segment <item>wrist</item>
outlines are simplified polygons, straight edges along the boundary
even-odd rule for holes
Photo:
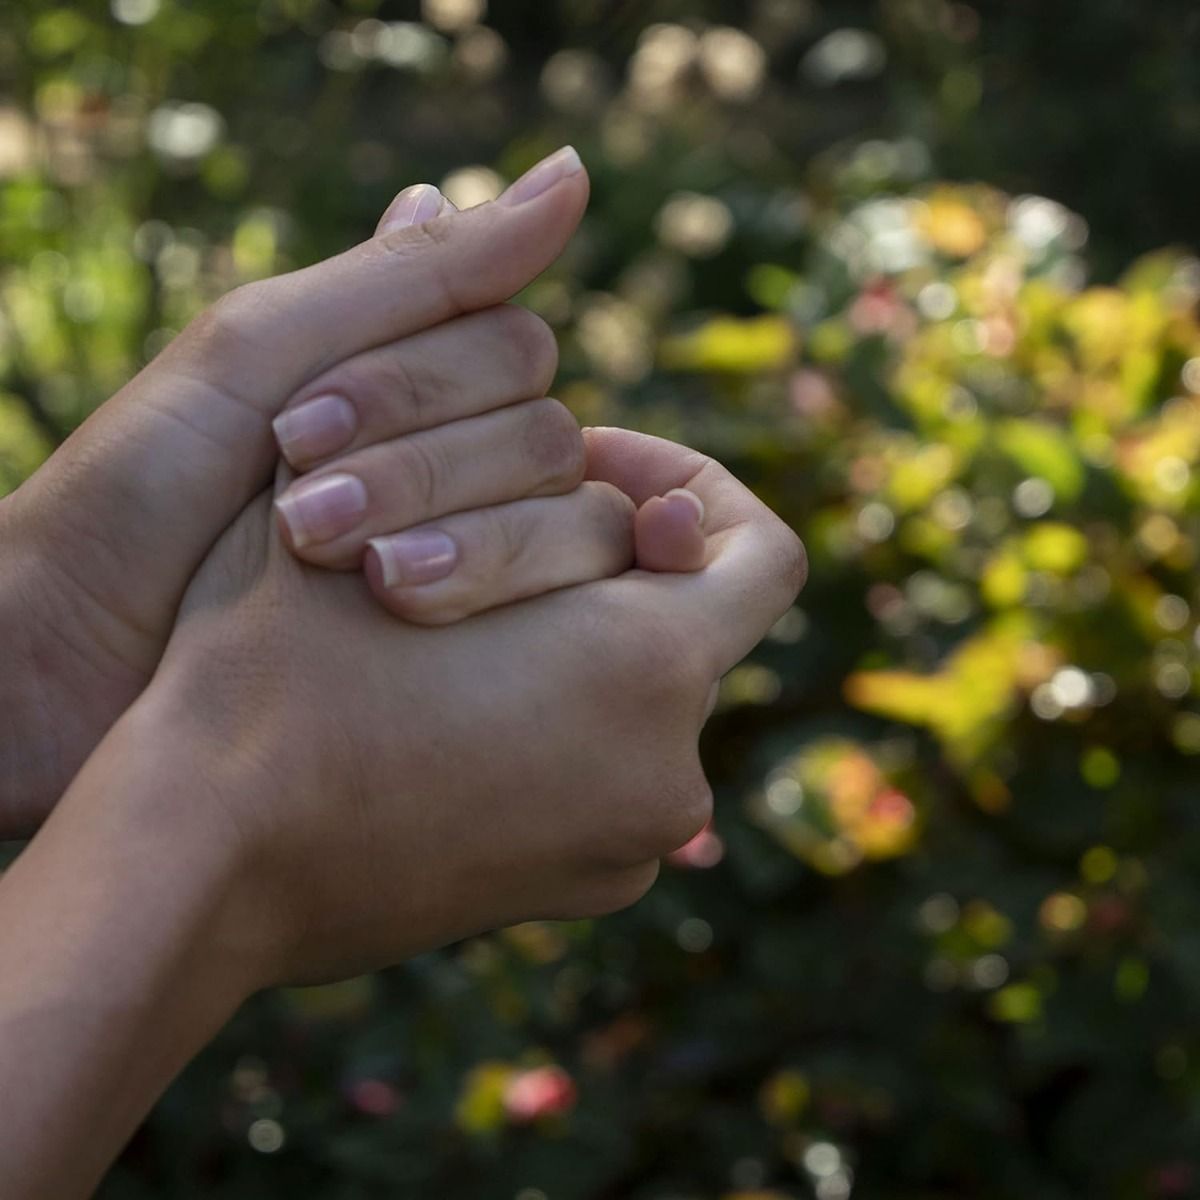
[[[254,906],[249,898],[257,868],[249,828],[238,824],[237,815],[252,787],[237,764],[212,743],[164,689],[151,685],[113,727],[61,802],[55,820],[85,829],[102,823],[102,835],[116,861],[136,862],[131,883],[145,890],[146,899],[169,890],[177,930],[186,935],[190,961],[208,1008],[231,1010],[272,978],[265,960],[269,941],[250,919]]]

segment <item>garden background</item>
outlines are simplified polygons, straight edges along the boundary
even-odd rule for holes
[[[545,152],[571,140],[593,172],[592,208],[567,257],[524,295],[561,335],[558,393],[586,423],[623,423],[699,445],[727,462],[804,535],[813,562],[810,587],[752,658],[727,678],[705,745],[718,802],[714,828],[673,858],[644,902],[611,920],[504,930],[367,979],[258,997],[173,1086],[101,1190],[106,1200],[199,1196],[547,1200],[919,1200],[1200,1196],[1200,703],[1196,630],[1200,541],[1200,263],[1188,253],[1200,230],[1200,13],[1190,1],[941,0],[212,0],[0,0],[0,492],[11,488],[209,300],[230,286],[332,253],[367,235],[396,189],[436,181],[462,206],[486,199]]]

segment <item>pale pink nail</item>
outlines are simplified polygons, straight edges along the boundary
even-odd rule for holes
[[[581,171],[583,164],[576,150],[570,146],[565,146],[547,157],[533,167],[512,184],[499,198],[498,203],[507,206],[515,206],[533,199],[547,191],[560,181]]]
[[[669,490],[662,498],[667,501],[674,500],[681,503],[686,502],[695,513],[697,523],[702,524],[705,516],[704,504],[699,496],[688,490],[680,488]]]
[[[331,393],[319,395],[281,413],[273,421],[275,436],[282,453],[291,465],[299,467],[340,450],[352,440],[357,428],[357,418],[353,405],[343,396]]]
[[[418,184],[405,189],[396,197],[380,222],[376,234],[384,234],[424,223],[439,215],[446,203],[445,199],[435,186],[428,184]]]
[[[383,537],[372,538],[368,545],[378,558],[383,584],[388,588],[426,584],[443,579],[453,571],[458,559],[458,548],[453,539],[444,533],[436,531],[410,531]]]
[[[355,528],[367,510],[367,491],[361,480],[349,474],[332,474],[302,479],[291,486],[274,504],[288,528],[293,545],[297,548],[328,541]]]

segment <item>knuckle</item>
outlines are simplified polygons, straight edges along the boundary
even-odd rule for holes
[[[480,541],[486,543],[486,553],[480,556],[489,562],[489,575],[495,578],[502,579],[515,574],[521,569],[532,535],[528,521],[522,519],[509,507],[502,511],[494,509],[489,511],[479,533]]]
[[[373,239],[373,243],[381,252],[407,260],[420,257],[425,254],[448,245],[452,239],[452,225],[447,221],[434,220],[394,230]]]
[[[415,520],[439,514],[439,499],[444,493],[446,466],[435,439],[430,437],[399,438],[394,444],[396,460],[393,464],[394,478],[402,480]]]
[[[411,362],[411,352],[406,342],[402,341],[346,360],[322,378],[311,390],[333,391],[351,398],[358,413],[375,427],[398,433],[416,432],[433,423],[434,415],[428,411],[428,389]]]
[[[787,594],[787,603],[790,605],[804,588],[808,577],[808,559],[806,549],[802,540],[790,527],[781,520],[778,523],[778,559],[780,571]]]
[[[614,485],[601,481],[587,481],[579,486],[589,504],[595,511],[600,519],[608,524],[627,523],[636,515],[637,508],[632,498]]]
[[[527,453],[535,464],[540,477],[546,485],[571,490],[584,480],[586,453],[582,433],[575,418],[566,407],[556,400],[544,398],[530,402],[526,407],[526,421],[525,436]]]
[[[712,789],[698,767],[693,773],[672,781],[664,788],[658,803],[657,843],[659,854],[664,855],[673,852],[689,842],[706,828],[712,819],[714,805]]]
[[[659,748],[653,752],[655,766],[645,768],[643,778],[632,794],[637,802],[626,805],[621,816],[613,819],[613,864],[627,866],[647,859],[664,857],[685,845],[710,824],[713,813],[713,797],[711,789],[699,766],[693,745],[688,751],[682,767],[672,770],[664,758],[678,759]]]
[[[651,889],[658,878],[660,871],[660,862],[656,858],[616,872],[597,886],[593,893],[581,906],[581,916],[596,917],[608,915],[630,907],[640,901]]]
[[[505,340],[511,346],[520,365],[521,381],[529,396],[541,396],[548,390],[557,372],[559,359],[557,340],[549,325],[535,313],[515,305],[509,305],[500,309],[506,326],[504,333]]]
[[[631,498],[613,485],[598,481],[586,481],[579,486],[583,501],[594,524],[599,544],[603,546],[612,548],[621,562],[627,564],[632,561],[634,549],[634,521],[636,514],[636,506]]]
[[[266,305],[265,288],[262,283],[252,283],[239,286],[222,296],[190,322],[186,336],[188,344],[207,362],[218,367],[244,359],[247,354],[256,353],[254,329],[258,322],[258,315]]]
[[[450,312],[466,311],[476,307],[471,296],[460,293],[455,274],[449,266],[446,250],[455,240],[454,223],[443,218],[438,218],[420,225],[397,230],[373,239],[372,244],[379,253],[398,258],[403,265],[420,262],[427,271],[429,283],[441,297],[444,307]]]
[[[395,408],[401,420],[401,428],[416,430],[426,428],[433,422],[428,403],[428,390],[418,377],[405,351],[405,347],[401,345],[388,358],[375,387],[381,392],[386,391],[388,400],[379,395],[377,403]]]

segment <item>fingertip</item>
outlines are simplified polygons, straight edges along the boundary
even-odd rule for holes
[[[580,156],[573,146],[565,145],[538,162],[507,188],[497,200],[501,206],[516,207],[544,197],[558,191],[565,193],[570,189],[577,190],[581,182],[587,186],[587,173]]]
[[[376,227],[375,236],[381,236],[394,231],[422,224],[442,214],[445,210],[446,199],[433,184],[419,183],[405,188],[395,197],[380,219]]]
[[[635,541],[638,567],[656,572],[689,573],[704,567],[706,546],[702,525],[703,505],[698,496],[681,489],[675,489],[667,495],[648,499],[638,511],[635,520]]]
[[[275,523],[281,539],[287,548],[298,557],[303,546],[303,540],[296,537],[294,523],[288,512],[288,500],[285,494],[288,480],[281,478],[283,469],[291,473],[290,467],[281,459],[281,471],[277,472],[272,508]]]
[[[696,493],[684,488],[676,488],[669,491],[662,497],[666,501],[673,501],[689,505],[694,510],[696,523],[702,527],[705,516],[705,508],[702,500]]]
[[[384,561],[377,547],[368,542],[361,565],[366,584],[376,603],[392,617],[411,624],[434,628],[452,624],[469,614],[445,603],[421,602],[418,598],[421,589],[391,586],[387,582],[387,572]]]
[[[388,573],[382,556],[377,546],[369,541],[364,551],[361,569],[369,590],[377,603],[386,611],[393,616],[404,619],[406,614],[402,610],[402,604],[397,592],[388,585],[387,578]]]

